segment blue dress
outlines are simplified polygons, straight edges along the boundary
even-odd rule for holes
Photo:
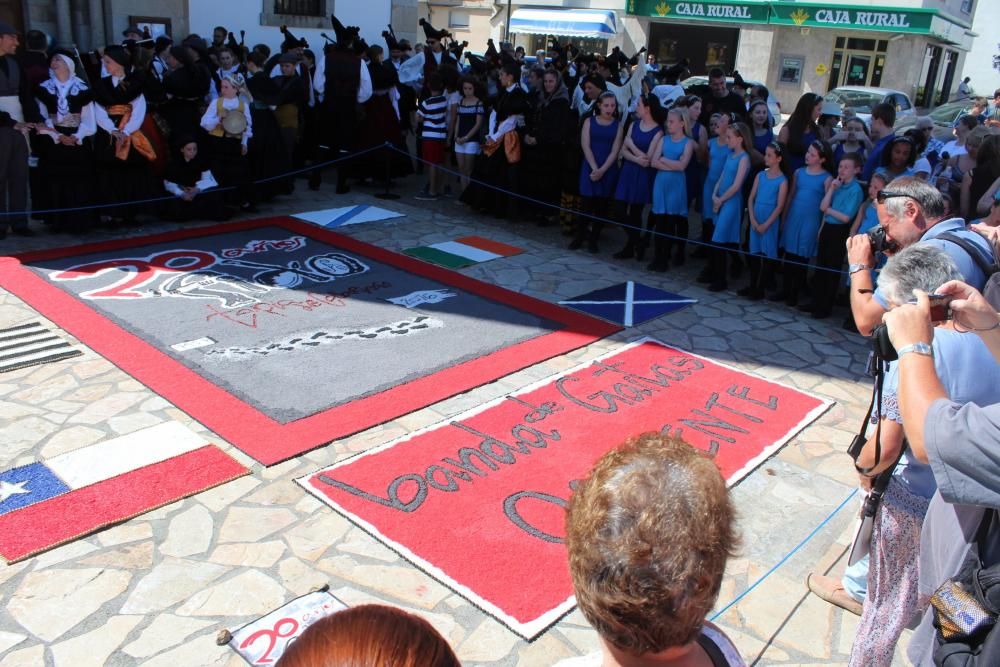
[[[768,128],[767,132],[762,135],[757,135],[755,131],[753,133],[753,140],[754,148],[762,155],[764,154],[766,149],[771,142],[774,141],[774,136],[772,128]]]
[[[704,174],[702,165],[697,158],[697,148],[701,133],[705,130],[700,123],[694,122],[691,128],[692,138],[695,143],[695,155],[692,156],[685,171],[687,191],[690,201],[694,200],[701,195],[703,185],[702,181]]]
[[[815,256],[818,243],[818,234],[822,218],[820,206],[825,195],[825,183],[830,174],[824,170],[816,174],[810,174],[804,167],[797,170],[794,196],[789,205],[784,233],[780,246],[790,253],[807,259]]]
[[[631,204],[646,204],[650,202],[652,197],[652,183],[656,170],[651,167],[644,167],[624,159],[616,187],[614,198],[619,201]],[[637,149],[643,153],[647,153],[655,135],[660,131],[660,127],[654,124],[653,128],[647,132],[642,131],[640,122],[636,121],[631,125],[630,136]]]
[[[709,166],[704,182],[702,193],[702,215],[703,219],[711,220],[715,218],[715,214],[712,209],[712,196],[716,184],[721,176],[727,158],[731,154],[731,150],[725,142],[720,145],[717,140],[710,140],[708,144],[709,150]]]
[[[591,168],[585,158],[582,162],[579,181],[579,194],[584,197],[607,198],[614,196],[619,168],[616,160],[598,182],[590,179]],[[590,119],[589,127],[590,137],[590,147],[596,163],[600,166],[606,161],[612,151],[620,122],[617,118],[607,126],[600,124],[595,116]]]
[[[677,215],[686,216],[688,212],[688,199],[686,185],[686,172],[657,170],[653,190],[653,200],[652,213],[660,215]],[[671,136],[665,136],[662,142],[662,157],[671,160],[680,160],[690,139],[685,136],[675,142]]]
[[[715,219],[715,227],[712,239],[712,243],[738,244],[741,239],[742,215],[744,207],[743,196],[743,188],[739,188],[737,192],[723,203]],[[748,164],[751,157],[744,151],[738,155],[731,152],[727,158],[717,188],[720,195],[732,186],[735,181],[741,162],[745,160]]]
[[[787,151],[785,159],[789,165],[789,169],[793,174],[800,168],[805,167],[805,159],[804,155],[810,146],[818,138],[815,132],[810,131],[803,134],[801,144],[804,148],[802,155],[797,155]]]
[[[757,176],[757,191],[753,209],[754,216],[759,225],[767,220],[778,205],[778,199],[781,185],[788,181],[782,173],[772,179],[765,171],[761,171]],[[762,235],[751,228],[750,235],[750,253],[755,254],[761,254],[773,259],[778,257],[778,240],[780,225],[780,217],[778,217]]]

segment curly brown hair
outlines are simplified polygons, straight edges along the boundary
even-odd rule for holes
[[[733,554],[738,542],[734,524],[735,518],[725,481],[712,460],[678,438],[647,432],[631,439],[602,457],[570,498],[566,522],[570,569],[579,608],[605,641],[625,652],[638,656],[690,643],[696,638],[718,595],[727,560]]]

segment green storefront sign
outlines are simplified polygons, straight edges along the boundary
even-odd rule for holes
[[[790,2],[771,2],[769,23],[774,24],[807,27],[832,28],[926,34],[931,33],[931,23],[937,11],[903,10],[879,7],[868,7]]]
[[[765,2],[710,2],[694,0],[681,1],[667,0],[628,0],[627,7],[628,14],[661,18],[670,18],[688,20],[699,20],[717,22],[754,23],[768,23],[769,7]]]
[[[715,2],[700,0],[627,0],[626,9],[627,14],[663,19],[742,23],[767,23],[779,25],[920,34],[932,34],[948,41],[962,41],[950,33],[957,31],[963,34],[969,26],[934,9],[912,9],[820,3],[760,0],[756,2],[719,0]]]

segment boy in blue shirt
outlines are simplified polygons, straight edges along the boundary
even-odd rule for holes
[[[814,318],[821,319],[830,316],[837,290],[841,282],[840,274],[846,254],[846,242],[853,222],[864,199],[864,191],[856,179],[862,168],[863,163],[859,153],[848,153],[843,156],[838,165],[837,177],[831,181],[820,207],[824,215],[819,235],[812,303],[801,308],[811,312]]]

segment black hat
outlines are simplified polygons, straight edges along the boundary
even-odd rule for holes
[[[400,50],[404,51],[404,52],[408,51],[412,51],[412,47],[409,41],[405,38],[398,41],[399,46]]]
[[[5,35],[18,35],[19,33],[14,27],[9,24],[5,22],[0,21],[0,36]]]
[[[162,35],[156,38],[154,45],[154,49],[156,53],[158,53],[169,47],[173,44],[172,40],[168,36]]]
[[[184,65],[189,65],[193,64],[193,59],[187,46],[172,46],[170,49],[170,53],[176,60]]]
[[[468,41],[464,41],[460,43],[456,42],[451,44],[448,50],[453,56],[456,60],[460,60],[464,50],[468,45]]]
[[[280,26],[280,30],[284,36],[284,39],[281,46],[282,52],[301,47],[308,47],[308,43],[306,39],[302,38],[303,39],[296,38],[288,29],[286,25]]]
[[[396,38],[391,25],[388,25],[388,30],[383,31],[382,35],[390,51],[397,50],[401,50],[400,45]]]
[[[488,39],[488,46],[484,56],[488,59],[499,57],[499,53],[492,38]]]
[[[421,25],[427,39],[435,39],[440,40],[446,37],[450,37],[451,35],[447,30],[436,30],[429,22],[422,18],[419,21],[419,25]]]
[[[473,72],[477,74],[485,74],[488,70],[486,59],[470,52],[465,55]]]
[[[131,61],[128,53],[124,47],[117,45],[108,45],[104,51],[104,55],[110,58],[117,63],[127,68],[130,66]]]
[[[131,25],[122,32],[122,36],[127,38],[129,34],[136,34],[143,38],[145,38],[147,34],[144,30],[135,25]]]
[[[282,54],[279,58],[278,62],[279,64],[288,63],[298,64],[300,60],[296,54],[289,52],[287,52]]]
[[[360,28],[356,26],[345,26],[335,15],[331,14],[331,20],[335,33],[337,45],[343,48],[350,48],[353,42],[359,38],[360,32]]]

